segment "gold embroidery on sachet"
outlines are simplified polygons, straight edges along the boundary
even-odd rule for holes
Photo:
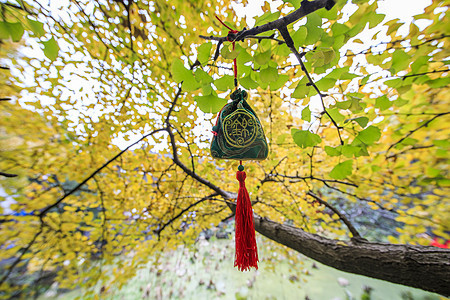
[[[254,116],[243,109],[237,109],[236,111],[229,115],[224,118],[223,125],[224,133],[226,142],[232,146],[238,148],[243,148],[249,146],[256,139],[258,131],[257,123]]]

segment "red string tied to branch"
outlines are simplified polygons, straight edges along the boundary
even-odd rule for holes
[[[234,51],[235,49],[235,34],[239,32],[238,30],[234,30],[227,26],[217,15],[215,16],[219,22],[229,30],[227,37],[227,41],[230,42],[232,42],[233,48]],[[236,90],[238,88],[237,77],[237,64],[236,57],[233,61],[234,81]]]

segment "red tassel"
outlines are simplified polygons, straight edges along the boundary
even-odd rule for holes
[[[244,171],[237,171],[236,177],[239,182],[239,189],[237,199],[237,204],[235,218],[235,244],[236,249],[234,266],[237,266],[240,271],[250,270],[251,267],[258,269],[258,257],[253,218],[253,213],[250,198],[247,190],[245,186],[246,173]],[[239,169],[243,170],[243,168],[240,164]]]

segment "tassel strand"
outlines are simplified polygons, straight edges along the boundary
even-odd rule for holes
[[[235,243],[236,249],[234,266],[237,266],[239,271],[243,271],[250,270],[251,267],[258,269],[258,257],[254,226],[253,217],[253,212],[249,195],[245,185],[246,174],[242,165],[239,165],[236,177],[239,182],[239,187],[236,210],[235,221]]]

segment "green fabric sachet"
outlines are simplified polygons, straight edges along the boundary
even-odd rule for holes
[[[213,128],[213,132],[214,136],[211,145],[211,153],[212,157],[219,159],[252,160],[263,160],[267,158],[268,154],[268,147],[263,129],[256,114],[246,101],[248,95],[245,90],[239,89],[232,93],[230,97],[233,101],[225,105],[219,113],[217,119],[216,124]]]

